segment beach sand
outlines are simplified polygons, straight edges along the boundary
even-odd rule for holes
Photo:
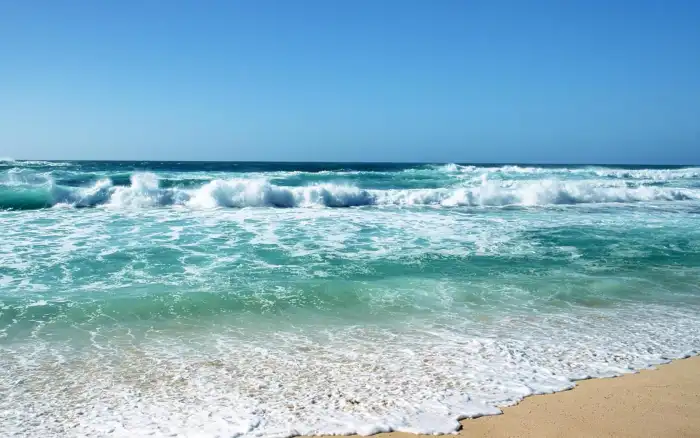
[[[581,380],[573,390],[551,394],[528,397],[516,406],[504,408],[502,415],[477,418],[462,421],[463,428],[458,435],[464,437],[680,437],[700,437],[700,357],[692,357],[660,366],[655,370],[646,370],[616,378]],[[385,433],[374,436],[382,438],[415,438],[416,435],[405,433]]]

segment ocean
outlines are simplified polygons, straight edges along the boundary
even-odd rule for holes
[[[286,437],[303,434],[369,434],[387,430],[445,434],[459,429],[458,419],[494,414],[527,396],[572,388],[579,379],[620,375],[697,353],[700,344],[700,168],[663,166],[471,165],[447,164],[115,162],[0,160],[0,436],[83,437],[119,436]]]

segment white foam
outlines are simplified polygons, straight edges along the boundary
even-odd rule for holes
[[[657,244],[667,251],[700,251],[696,216],[650,211],[641,217],[635,209],[623,209],[617,214],[578,214],[576,210],[554,216],[551,211],[487,211],[483,214],[439,209],[287,209],[131,208],[127,206],[76,211],[2,212],[3,237],[0,241],[0,262],[13,273],[2,292],[15,300],[40,290],[27,304],[29,315],[58,312],[57,298],[45,299],[44,282],[67,297],[61,305],[76,313],[75,296],[100,302],[126,288],[160,287],[171,295],[239,290],[257,282],[259,288],[244,297],[261,302],[261,314],[227,312],[163,322],[157,318],[120,321],[99,306],[75,327],[38,323],[23,342],[5,342],[6,333],[0,332],[0,436],[138,436],[155,435],[271,437],[322,433],[349,434],[396,430],[444,434],[456,430],[458,418],[494,413],[528,395],[570,388],[576,378],[617,375],[692,353],[700,344],[700,319],[697,309],[635,302],[607,308],[543,311],[524,281],[499,282],[499,274],[465,280],[448,273],[420,278],[423,260],[450,258],[457,263],[476,262],[483,256],[512,257],[514,261],[573,259],[570,241],[549,247],[532,238],[533,232],[547,233],[568,227],[604,233],[610,251],[647,250]],[[360,295],[363,304],[350,321],[322,311],[329,302],[318,297],[316,312],[295,316],[295,305],[305,297],[290,279],[306,281],[320,271],[334,282],[331,292],[344,287],[346,278],[359,278],[347,291]],[[573,271],[555,275],[537,286],[543,288],[555,280],[567,281],[591,268],[583,256]],[[145,177],[128,196],[140,197],[159,190],[152,178]],[[376,263],[403,264],[400,275],[377,278]],[[641,227],[639,235],[656,237],[642,246],[617,231]],[[462,299],[464,288],[478,291],[472,296],[491,304],[482,308]],[[689,265],[682,281],[695,288],[697,272]],[[678,250],[669,245],[678,235],[688,239],[687,246]],[[589,288],[611,287],[590,276]],[[87,266],[102,257],[99,270]],[[684,293],[670,289],[664,299]],[[280,261],[265,256],[285,254]],[[656,266],[655,275],[669,273]],[[278,280],[265,281],[272,271]]]
[[[688,200],[700,199],[700,193],[691,189],[676,189],[660,187],[639,187],[613,186],[596,182],[566,182],[555,180],[543,180],[535,182],[491,182],[484,180],[479,187],[450,189],[394,190],[381,194],[378,204],[460,206],[503,206],[514,205],[527,206],[598,203],[630,203],[634,202]]]
[[[694,352],[700,341],[698,313],[644,306],[565,315],[512,314],[497,321],[476,323],[456,314],[453,320],[426,321],[416,320],[404,328],[310,326],[273,332],[225,331],[201,323],[187,328],[187,332],[150,331],[147,343],[135,343],[127,333],[113,330],[92,337],[96,348],[83,355],[43,343],[0,347],[0,381],[7,395],[0,400],[0,434],[27,434],[43,436],[94,436],[108,433],[118,436],[173,435],[267,437],[327,434],[370,434],[387,431],[435,434],[457,431],[459,419],[493,414],[527,396],[572,388],[573,379],[624,374]],[[43,421],[33,421],[36,412],[43,412]]]
[[[192,208],[242,207],[280,207],[285,208],[380,206],[502,206],[516,205],[527,206],[593,203],[626,203],[652,201],[700,200],[700,192],[694,189],[673,188],[649,186],[633,187],[596,181],[575,181],[541,180],[533,182],[489,181],[482,177],[480,186],[434,189],[368,190],[346,185],[324,184],[296,187],[277,186],[264,179],[242,179],[214,180],[195,190],[159,190],[156,175],[138,174],[132,177],[132,186],[115,188],[108,203],[112,207],[127,208],[182,204]]]

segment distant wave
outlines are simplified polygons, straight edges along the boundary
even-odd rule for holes
[[[6,167],[10,166],[15,167],[67,167],[72,165],[70,162],[60,161],[27,160],[16,160],[12,158],[8,157],[0,157],[0,166]]]
[[[101,179],[89,187],[71,187],[59,185],[50,180],[42,184],[17,183],[0,185],[0,209],[25,210],[60,206],[73,207],[140,208],[178,205],[195,209],[260,207],[297,208],[380,206],[424,206],[447,207],[510,206],[543,206],[552,205],[700,200],[700,190],[689,188],[676,188],[645,185],[630,186],[624,183],[599,181],[562,181],[555,179],[543,179],[532,181],[489,181],[484,177],[479,185],[471,187],[452,187],[429,189],[399,189],[375,190],[361,189],[355,186],[329,183],[292,187],[275,185],[264,179],[215,179],[196,188],[161,187],[159,179],[154,173],[138,173],[131,176],[129,185],[117,185],[109,178]]]
[[[543,175],[587,176],[603,178],[620,179],[663,180],[692,179],[700,179],[700,167],[670,168],[640,168],[634,169],[626,168],[604,167],[589,166],[585,167],[547,167],[507,165],[492,167],[469,165],[460,165],[452,163],[437,167],[445,173],[460,174],[481,174],[524,175],[545,176]]]

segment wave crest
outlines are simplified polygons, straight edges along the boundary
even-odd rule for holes
[[[69,187],[57,185],[51,181],[38,185],[26,184],[0,185],[0,209],[34,209],[56,206],[89,207],[102,206],[116,209],[157,207],[179,205],[195,209],[260,207],[293,208],[388,206],[476,207],[483,206],[537,206],[583,204],[699,200],[700,194],[697,189],[674,188],[643,185],[633,186],[615,181],[563,181],[552,179],[529,181],[490,181],[484,176],[477,186],[428,189],[404,189],[372,190],[330,183],[293,187],[275,185],[264,179],[216,179],[196,188],[160,187],[158,177],[152,173],[138,173],[131,176],[129,186],[115,186],[109,178],[99,180],[91,187]]]

